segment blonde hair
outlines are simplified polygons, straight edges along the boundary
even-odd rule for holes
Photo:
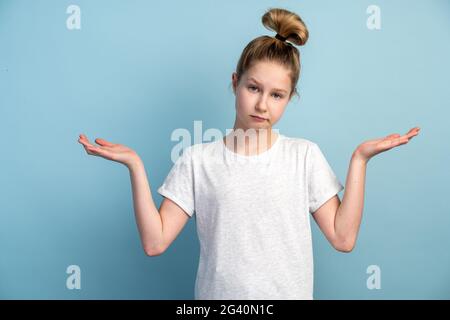
[[[298,95],[296,87],[299,78],[300,70],[300,56],[299,51],[292,43],[298,46],[302,46],[307,42],[309,34],[306,26],[302,19],[296,14],[290,11],[279,8],[270,8],[262,17],[262,23],[268,29],[274,31],[286,39],[285,42],[267,35],[258,37],[249,42],[242,52],[236,68],[237,78],[238,83],[245,72],[257,62],[268,61],[278,63],[290,70],[290,75],[292,87],[289,97],[290,99],[294,93]]]

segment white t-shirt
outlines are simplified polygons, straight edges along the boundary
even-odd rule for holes
[[[176,161],[158,192],[176,203],[191,217],[195,214],[200,247],[200,257],[195,285],[195,299],[313,299],[313,258],[310,222],[310,213],[314,213],[318,208],[344,188],[332,170],[317,144],[306,139],[289,137],[279,134],[271,148],[257,155],[240,155],[228,148],[221,139],[189,146]]]

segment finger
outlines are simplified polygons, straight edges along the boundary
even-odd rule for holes
[[[102,149],[106,149],[110,147],[99,145],[94,145],[91,143],[89,141],[86,136],[82,135],[80,135],[80,139],[78,141],[85,147],[96,147]]]
[[[90,146],[86,147],[87,151],[91,153],[89,154],[103,156],[107,156],[107,151],[103,150],[101,147],[93,146]]]
[[[109,142],[101,138],[97,138],[96,140],[95,138],[95,142],[100,145],[103,146],[110,147],[114,146],[114,143]]]
[[[409,130],[407,134],[406,134],[399,138],[408,139],[408,140],[410,139],[417,135],[418,135],[418,134],[420,130],[420,128],[414,128],[410,130]]]
[[[400,137],[400,134],[396,133],[394,134],[392,134],[385,137],[385,139],[397,138]]]
[[[408,138],[403,136],[400,137],[387,139],[381,144],[381,145],[383,149],[387,148],[388,149],[395,147],[399,145],[404,144],[408,142]]]
[[[92,147],[85,147],[86,153],[90,155],[96,155],[96,153],[93,149]]]
[[[400,136],[400,134],[396,133],[395,134],[391,134],[384,137],[382,137],[371,140],[369,141],[372,141],[376,143],[389,140],[393,138],[401,137]]]
[[[420,128],[418,127],[417,127],[410,129],[405,135],[397,137],[398,140],[399,138],[401,142],[408,142],[408,140],[415,136],[419,134]]]
[[[95,150],[94,152],[93,147],[89,146],[84,146],[84,148],[87,154],[91,155],[95,155]]]
[[[408,136],[401,136],[399,137],[394,139],[393,141],[393,145],[398,146],[396,145],[401,145],[407,143],[409,140]]]
[[[83,134],[80,134],[79,137],[79,141],[83,141],[89,143],[89,141],[87,137]]]
[[[412,129],[407,133],[407,136],[411,137],[410,138],[415,136],[419,134],[420,128],[418,127],[416,127]]]
[[[89,141],[86,136],[81,134],[78,140],[78,142],[84,145],[85,147],[90,146],[92,147],[93,146]]]
[[[86,135],[82,134],[79,135],[80,139],[82,139],[88,141],[88,139]]]
[[[85,148],[88,147],[93,147],[95,146],[83,140],[79,140],[79,141]]]

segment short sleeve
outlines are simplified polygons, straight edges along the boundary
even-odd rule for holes
[[[157,192],[161,195],[173,201],[187,213],[191,217],[193,216],[195,207],[194,204],[194,175],[193,168],[191,147],[187,147],[176,161],[171,169],[162,185],[158,188]]]
[[[312,143],[309,148],[307,158],[308,193],[309,205],[309,212],[313,213],[321,206],[344,188],[330,166],[322,152],[317,144]]]

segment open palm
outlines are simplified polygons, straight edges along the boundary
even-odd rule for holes
[[[374,139],[366,141],[359,145],[355,152],[355,154],[366,162],[370,160],[370,158],[380,153],[391,149],[398,146],[408,143],[410,139],[411,139],[419,133],[420,129],[418,126],[409,130],[406,134],[402,136],[397,133],[388,135],[388,136],[381,138]]]
[[[95,141],[98,145],[92,145],[84,134],[80,134],[78,141],[80,143],[83,145],[87,153],[91,155],[103,157],[103,158],[114,161],[124,164],[128,166],[131,162],[137,158],[136,152],[125,145],[113,143],[100,138],[95,139]]]

